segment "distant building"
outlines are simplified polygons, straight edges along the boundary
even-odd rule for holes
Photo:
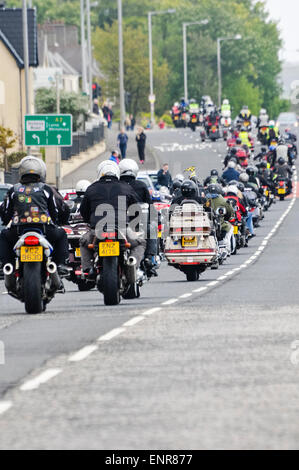
[[[13,130],[19,139],[19,148],[23,146],[24,131],[23,126],[26,111],[25,90],[25,77],[24,64],[23,41],[22,9],[11,9],[0,6],[0,108],[0,124]],[[33,71],[38,65],[38,54],[36,9],[28,9],[29,61],[30,70],[29,77],[30,112],[34,112]]]
[[[79,80],[82,76],[81,46],[79,43],[78,26],[69,25],[59,22],[41,24],[38,29],[38,42],[40,54],[40,60],[41,68],[59,68],[62,72],[62,79],[63,89],[70,91],[79,92]],[[94,77],[102,78],[103,77],[95,60],[92,72]],[[41,72],[38,69],[37,76]]]

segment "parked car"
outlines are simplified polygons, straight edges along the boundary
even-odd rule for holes
[[[147,186],[151,195],[157,190],[157,180],[158,182],[157,172],[153,170],[154,171],[142,171],[138,173],[137,179],[143,181]]]

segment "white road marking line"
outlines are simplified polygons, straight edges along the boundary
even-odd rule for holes
[[[229,277],[229,276],[233,275],[234,271],[229,271],[228,273],[224,274],[225,277]]]
[[[125,328],[117,328],[112,330],[106,334],[98,338],[98,342],[110,341],[112,339],[121,334],[125,331]]]
[[[218,281],[222,281],[226,279],[226,276],[222,275],[224,276],[222,276],[217,279]]]
[[[40,386],[46,383],[57,376],[62,372],[62,369],[48,369],[35,378],[24,383],[20,388],[21,391],[30,391],[38,389]]]
[[[162,310],[161,309],[160,307],[156,308],[155,308],[148,310],[147,311],[142,313],[143,316],[149,316],[154,314]]]
[[[125,323],[124,324],[123,326],[126,327],[130,327],[135,325],[145,320],[145,317],[141,316],[136,316],[134,317]]]
[[[164,306],[166,306],[171,305],[178,302],[178,299],[171,299],[161,304]]]
[[[182,295],[178,298],[182,299],[185,299],[190,297],[194,294],[190,293],[187,293]]]
[[[12,408],[13,404],[11,401],[3,401],[1,402],[0,403],[0,415],[4,414],[6,412],[10,409]]]
[[[69,357],[69,362],[79,362],[86,359],[88,357],[92,354],[97,350],[98,350],[98,346],[96,345],[88,345]]]
[[[2,295],[8,295],[8,292],[3,292]]]
[[[220,281],[214,281],[210,282],[208,285],[207,283],[207,287],[212,287],[216,286],[219,282]]]
[[[201,288],[194,290],[193,293],[200,293],[205,291],[208,290],[208,287],[201,287]]]

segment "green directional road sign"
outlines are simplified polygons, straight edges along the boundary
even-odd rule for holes
[[[33,146],[46,147],[58,146],[59,147],[67,147],[72,146],[72,115],[60,114],[62,115],[25,115],[25,146],[29,147]]]

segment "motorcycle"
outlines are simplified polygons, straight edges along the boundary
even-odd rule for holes
[[[276,190],[276,194],[280,201],[284,201],[287,195],[287,182],[285,179],[281,178],[279,178],[278,182],[277,180]]]
[[[218,258],[217,242],[208,215],[198,203],[193,201],[184,201],[181,206],[176,207],[170,219],[169,234],[166,241],[165,255],[169,265],[183,272],[186,276],[188,282],[194,282],[198,280],[201,273],[216,263]]]
[[[69,259],[68,266],[70,269],[70,273],[67,280],[77,285],[80,292],[90,291],[94,288],[96,284],[95,282],[87,281],[82,271],[81,259],[80,240],[83,235],[88,231],[88,225],[80,221],[73,221],[72,225],[63,227],[67,235],[68,240],[69,244]]]
[[[192,112],[190,116],[190,120],[189,125],[192,131],[195,132],[196,130],[196,128],[199,124],[199,115],[196,113]]]
[[[259,128],[258,137],[258,138],[262,145],[267,145],[268,137],[268,126],[264,126]]]
[[[9,295],[25,304],[26,313],[31,314],[38,314],[44,312],[48,303],[52,300],[58,291],[64,292],[63,284],[59,276],[56,264],[52,261],[51,256],[53,248],[40,230],[32,230],[21,235],[14,248],[16,255],[15,264],[6,264],[3,269],[4,275],[5,285]]]
[[[236,155],[239,160],[240,166],[245,169],[248,167],[249,163],[249,158],[248,154],[245,149],[238,149]]]
[[[96,284],[98,291],[102,293],[104,297],[104,301],[105,305],[110,306],[119,305],[121,301],[121,297],[126,298],[140,298],[140,288],[137,277],[137,262],[135,257],[131,256],[130,252],[131,244],[117,232],[108,232],[102,233],[99,239],[95,238],[94,243],[89,245],[89,249],[94,251],[94,265],[93,269],[96,276]]]

